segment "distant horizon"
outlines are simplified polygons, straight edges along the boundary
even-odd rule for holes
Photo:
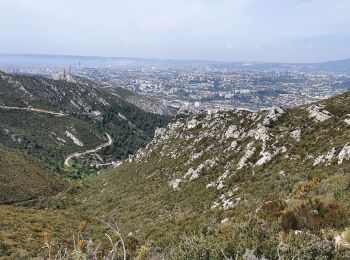
[[[329,62],[340,61],[350,60],[350,56],[342,58],[325,60],[317,62],[299,62],[277,61],[265,61],[243,60],[219,60],[197,59],[191,59],[167,58],[141,57],[125,56],[110,56],[90,55],[68,54],[44,53],[4,53],[0,52],[0,56],[23,56],[52,57],[56,57],[87,58],[110,59],[119,59],[142,60],[146,60],[169,61],[199,62],[222,63],[232,64],[237,63],[252,63],[259,64],[257,63],[275,64],[273,63],[280,64],[316,64]],[[1,66],[1,59],[0,64]]]

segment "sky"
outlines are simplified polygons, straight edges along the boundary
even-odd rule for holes
[[[184,59],[228,61],[302,62],[314,62],[350,58],[350,0],[0,0],[0,53],[58,54],[100,56]]]

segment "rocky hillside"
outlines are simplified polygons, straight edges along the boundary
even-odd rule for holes
[[[37,76],[21,76],[8,74],[0,72],[0,141],[3,145],[25,151],[57,167],[61,167],[68,155],[73,155],[71,162],[83,157],[85,163],[97,165],[103,165],[111,163],[126,157],[147,143],[152,139],[156,127],[163,126],[168,122],[170,111],[153,100],[122,89],[108,87],[85,79],[69,76],[55,80]]]
[[[279,253],[287,258],[299,257],[306,259],[322,256],[328,259],[339,256],[336,245],[342,248],[350,247],[341,234],[349,225],[350,180],[350,93],[345,94],[314,104],[288,110],[273,108],[258,112],[239,110],[200,115],[180,120],[156,131],[156,135],[152,142],[134,156],[115,169],[111,169],[91,178],[86,187],[78,197],[81,204],[79,209],[89,215],[100,214],[105,218],[117,219],[125,232],[131,232],[141,239],[152,240],[158,245],[172,245],[168,252],[172,252],[176,246],[175,255],[181,259],[195,259],[206,254],[215,258],[242,256],[246,253],[277,260]],[[188,237],[178,240],[185,232]]]
[[[1,90],[0,103],[3,105],[16,106],[20,105],[25,106],[31,106],[35,107],[39,105],[43,108],[50,108],[55,107],[57,111],[63,111],[67,113],[88,113],[97,112],[107,105],[110,105],[121,99],[137,106],[146,112],[162,115],[171,115],[172,111],[155,100],[132,92],[121,88],[114,88],[83,78],[70,75],[58,76],[53,79],[37,76],[19,76],[0,72],[1,85],[7,88]]]

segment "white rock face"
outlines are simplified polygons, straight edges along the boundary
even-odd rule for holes
[[[259,125],[257,129],[255,130],[254,137],[256,140],[260,140],[264,142],[267,142],[265,141],[269,140],[269,135],[266,127],[262,125]]]
[[[26,90],[23,85],[20,85],[20,88],[18,88],[26,94],[32,96],[29,91]]]
[[[187,163],[185,164],[187,165],[201,157],[203,154],[203,152],[198,152],[200,153],[195,153],[191,154],[191,155]]]
[[[264,143],[270,139],[269,136],[268,131],[266,127],[260,124],[259,123],[256,129],[252,129],[248,131],[247,136],[252,137],[256,140],[260,140]]]
[[[75,108],[79,109],[80,107],[74,100],[70,100],[70,102]]]
[[[11,135],[11,140],[15,142],[21,143],[23,140],[19,137],[14,136],[16,135]]]
[[[220,220],[222,221],[219,223],[224,224],[230,221],[228,220],[230,219],[226,218],[222,220]]]
[[[98,111],[92,111],[91,114],[92,116],[97,117],[98,117],[102,115],[102,112]]]
[[[122,119],[128,121],[129,121],[122,113],[118,113],[118,116]]]
[[[179,186],[182,181],[181,179],[174,179],[176,180],[172,180],[170,183],[170,187],[175,190],[179,190],[180,189]]]
[[[347,118],[345,120],[344,118],[344,122],[348,125],[350,125],[350,114],[346,115]]]
[[[314,160],[313,166],[314,166],[318,165],[322,163],[331,161],[335,156],[336,151],[334,147],[327,153],[319,156]]]
[[[280,171],[278,174],[283,177],[287,176],[286,175],[285,171]]]
[[[191,167],[184,176],[184,178],[190,177],[190,181],[192,181],[198,178],[199,178],[200,173],[204,170],[205,167],[210,168],[216,165],[217,164],[216,161],[218,159],[214,158],[216,159],[207,159],[204,163],[200,164],[194,171]]]
[[[290,133],[290,136],[295,139],[295,140],[300,141],[301,135],[301,129],[299,128],[295,130]]]
[[[222,206],[224,210],[227,210],[232,208],[242,199],[238,198],[231,198],[229,199],[223,200],[223,206]]]
[[[127,121],[130,126],[135,127],[135,125],[126,118],[123,114],[119,113],[118,112],[118,117],[119,117],[124,120]]]
[[[237,150],[235,149],[239,146],[238,145],[237,141],[233,141],[230,146],[230,148],[233,150]]]
[[[141,95],[134,93],[133,93],[127,97],[126,100],[131,103],[140,108],[141,109],[154,114],[165,115],[172,115],[173,113],[169,108],[157,100],[149,97],[147,96]]]
[[[277,121],[277,119],[281,117],[284,113],[284,110],[280,108],[272,108],[268,109],[264,109],[268,111],[268,113],[265,117],[262,124],[265,126],[267,126],[271,124],[273,122]]]
[[[194,171],[195,170],[191,167],[192,168],[189,168],[187,172],[184,176],[184,178],[186,178],[190,176],[191,176]]]
[[[197,120],[193,119],[187,123],[187,128],[190,129],[195,128],[197,125]]]
[[[268,152],[266,152],[266,151],[259,154],[263,156],[257,161],[255,165],[258,166],[260,166],[272,160],[273,156],[273,155]]]
[[[224,150],[222,151],[225,153],[231,152],[235,153],[239,152],[240,148],[238,142],[236,141],[232,141],[231,145]]]
[[[220,203],[216,201],[212,204],[211,209],[214,209],[218,207],[219,205],[220,207]]]
[[[236,125],[231,125],[233,126],[230,126],[227,130],[225,134],[226,139],[231,138],[237,138],[237,133],[235,133],[237,129],[238,129]]]
[[[66,140],[65,140],[61,138],[57,137],[57,140],[62,143],[66,143]]]
[[[247,165],[248,160],[253,156],[256,150],[255,146],[254,148],[253,146],[252,148],[253,142],[252,142],[248,144],[245,151],[245,155],[241,158],[238,164],[238,165],[237,169],[239,170],[243,168],[243,167]]]
[[[226,170],[218,179],[216,183],[217,187],[218,190],[222,189],[224,187],[224,183],[225,179],[229,177],[231,173],[230,172],[229,170]]]
[[[67,137],[71,138],[76,145],[82,147],[85,145],[77,138],[71,133],[68,131],[65,132],[65,133]]]
[[[223,209],[224,210],[228,210],[236,206],[241,200],[241,198],[239,197],[235,197],[234,198],[233,193],[235,190],[231,191],[230,191],[226,194],[222,194],[219,198],[219,200],[214,202],[211,207],[211,209],[214,209],[219,207]]]
[[[333,115],[329,112],[323,109],[319,106],[315,105],[310,105],[312,106],[308,107],[309,117],[313,119],[313,121],[317,123],[318,122],[323,122],[331,118],[332,116]],[[322,111],[320,110],[322,109]]]
[[[350,144],[348,143],[347,143],[340,152],[338,156],[338,164],[342,164],[344,160],[349,160],[350,158]]]

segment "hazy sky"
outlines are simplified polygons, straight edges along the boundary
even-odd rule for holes
[[[0,53],[36,53],[139,57],[154,58],[198,59],[240,61],[302,61],[310,62],[350,57],[350,0],[0,0]]]

